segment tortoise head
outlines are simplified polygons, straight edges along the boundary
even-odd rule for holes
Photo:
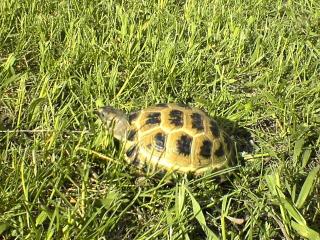
[[[114,137],[120,140],[124,139],[128,130],[129,126],[129,123],[126,114],[120,110],[114,108],[110,106],[105,106],[100,108],[96,111],[95,112],[106,126],[113,131],[113,133]]]

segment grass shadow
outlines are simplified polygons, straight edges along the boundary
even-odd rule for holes
[[[252,143],[253,139],[251,134],[248,130],[241,126],[236,122],[234,122],[225,118],[220,117],[216,117],[213,119],[215,119],[229,137],[231,138],[234,143],[236,152],[237,155],[235,156],[241,166],[245,165],[245,162],[243,158],[240,153],[246,152],[247,153],[253,153],[254,151],[254,146]]]

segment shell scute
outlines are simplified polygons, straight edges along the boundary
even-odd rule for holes
[[[135,111],[137,112],[133,112],[129,114],[128,119],[129,123],[132,124],[136,121],[137,121],[140,114],[140,111]]]
[[[219,143],[219,147],[215,150],[214,155],[215,153],[215,156],[219,158],[224,156],[225,152],[222,144],[221,143],[220,141]]]
[[[202,115],[199,113],[196,112],[191,114],[191,124],[192,128],[197,130],[199,131],[203,131],[204,129],[204,123]]]
[[[160,151],[164,151],[166,147],[166,135],[164,134],[165,133],[159,132],[155,134],[154,139],[154,146],[156,150]]]
[[[170,124],[174,125],[176,127],[182,127],[184,124],[184,116],[183,111],[175,109],[171,110],[169,114],[169,118]]]
[[[203,140],[200,148],[200,153],[199,151],[200,156],[204,157],[205,158],[210,158],[212,154],[212,142],[209,140]]]
[[[183,154],[181,155],[189,156],[191,153],[192,142],[193,138],[187,134],[182,134],[178,140],[176,142],[177,146],[178,154]]]
[[[143,133],[152,129],[154,129],[160,126],[161,122],[161,112],[157,112],[153,111],[152,112],[146,111],[142,111],[140,115],[139,119],[140,120],[135,123],[136,127],[140,133]]]

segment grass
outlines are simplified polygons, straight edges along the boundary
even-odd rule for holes
[[[3,0],[0,4],[0,223],[0,239],[247,239],[320,239],[320,181],[319,177],[320,149],[320,40],[320,3],[314,0],[296,1],[221,1],[171,1],[167,0],[149,1],[75,1]],[[108,104],[129,112],[158,102],[181,102],[205,109],[213,116],[226,120],[234,126],[231,133],[240,143],[238,158],[241,163],[234,170],[235,176],[222,185],[214,177],[192,178],[178,176],[176,181],[169,185],[160,179],[148,176],[141,184],[132,167],[125,163],[122,153],[113,140],[107,136],[93,111],[97,106]],[[243,152],[250,139],[251,134],[252,151]]]

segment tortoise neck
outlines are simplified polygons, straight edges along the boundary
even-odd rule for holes
[[[114,126],[113,131],[114,133],[114,137],[120,141],[125,139],[127,132],[129,128],[129,123],[127,119],[123,118],[116,120]]]

